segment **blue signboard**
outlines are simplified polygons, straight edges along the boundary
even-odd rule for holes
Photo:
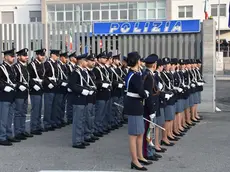
[[[102,22],[94,23],[93,28],[93,34],[95,35],[120,34],[150,34],[181,33],[193,33],[200,32],[200,20],[174,20],[170,21],[155,21],[135,22]]]

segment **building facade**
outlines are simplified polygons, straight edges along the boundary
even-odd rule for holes
[[[171,6],[170,4],[171,9],[168,18],[172,20],[180,20],[197,19],[204,20],[205,16],[204,11],[205,1],[203,0],[171,0]],[[221,0],[220,9],[220,21],[221,39],[229,39],[230,41],[230,28],[228,27],[229,9],[229,0]],[[216,29],[218,29],[218,0],[209,0],[208,7],[207,11],[210,17],[211,15],[216,22]]]
[[[115,1],[110,0],[104,1],[91,0],[91,1],[68,0],[63,3],[63,1],[57,0],[42,0],[42,23],[74,22],[91,22],[89,23],[100,21],[120,21],[153,20],[165,20],[167,17],[167,11],[166,0],[157,0],[151,1],[147,0],[131,1],[123,1],[119,0]]]
[[[0,3],[0,23],[6,24],[10,24],[14,23],[19,24],[25,24],[37,22],[41,22],[41,0],[1,0]]]

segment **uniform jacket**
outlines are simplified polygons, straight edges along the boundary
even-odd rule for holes
[[[12,66],[5,62],[2,62],[4,63],[0,65],[0,101],[3,102],[13,102],[15,98],[15,85],[13,84],[16,84],[16,74],[13,66]],[[4,89],[6,86],[10,86],[10,87],[14,88],[14,91],[9,92],[5,92]],[[6,74],[7,75],[8,75],[9,81],[8,83],[7,78]]]
[[[21,99],[26,99],[28,98],[29,90],[29,72],[28,74],[27,66],[22,64],[23,63],[18,62],[13,66],[16,73],[16,86],[17,84],[16,92],[17,92],[16,94],[16,98]],[[27,89],[24,91],[22,91],[18,88],[22,85],[25,86]]]
[[[129,115],[136,116],[140,116],[144,114],[144,109],[143,100],[147,98],[147,94],[145,92],[142,78],[140,74],[130,69],[125,79],[125,83],[127,91],[128,92],[134,93],[139,95],[141,97],[139,98],[132,97],[128,96],[125,96],[124,101],[124,114]]]
[[[29,91],[31,95],[42,95],[44,91],[43,88],[42,83],[44,80],[44,76],[45,72],[44,64],[35,59],[35,60],[31,62],[28,66],[29,78],[30,78],[29,81],[29,85],[30,91]],[[35,85],[38,85],[41,89],[37,91],[34,88]],[[36,81],[36,79],[40,79],[42,82],[40,82]],[[36,69],[36,73],[35,71]]]

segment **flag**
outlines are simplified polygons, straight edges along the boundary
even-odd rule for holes
[[[72,31],[70,31],[70,51],[72,51],[72,46],[73,40],[72,35]]]
[[[229,11],[228,22],[228,26],[230,29],[230,2],[229,4]]]
[[[209,16],[208,15],[208,1],[210,0],[205,0],[204,11],[205,16],[205,20],[207,20]]]
[[[151,124],[150,124],[146,134],[146,139],[148,143],[150,146],[154,147],[154,145],[152,141],[153,137],[152,139],[153,132],[152,134],[153,128],[151,126]]]

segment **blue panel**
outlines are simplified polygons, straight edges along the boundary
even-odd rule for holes
[[[130,22],[102,22],[94,23],[93,26],[93,34],[96,35],[117,34],[155,34],[176,33],[193,33],[200,32],[200,20],[175,20],[171,21],[160,21]]]

